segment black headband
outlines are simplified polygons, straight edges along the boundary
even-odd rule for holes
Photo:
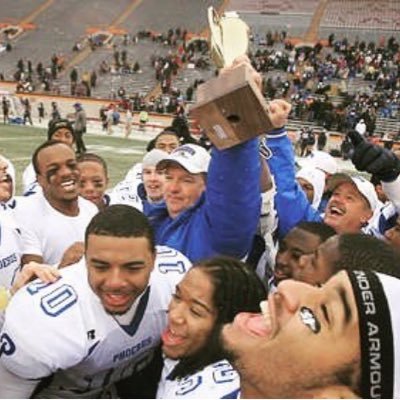
[[[392,327],[390,312],[385,293],[381,282],[376,274],[371,271],[347,271],[353,288],[359,315],[360,346],[361,352],[361,394],[362,398],[393,398],[394,372],[394,355]]]

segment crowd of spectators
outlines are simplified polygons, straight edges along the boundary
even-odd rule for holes
[[[375,130],[377,117],[396,118],[399,104],[400,75],[399,68],[400,57],[398,40],[392,36],[386,40],[382,38],[379,43],[367,42],[357,39],[351,43],[347,38],[336,39],[334,35],[330,35],[328,48],[323,48],[319,42],[313,47],[294,47],[287,38],[287,31],[268,31],[264,39],[258,35],[252,37],[253,43],[250,58],[255,69],[264,74],[264,93],[267,98],[283,97],[291,100],[293,105],[292,117],[303,121],[314,122],[329,130],[344,132],[354,127],[361,118],[365,120],[368,134],[373,135]],[[174,80],[180,68],[187,63],[193,63],[195,68],[202,69],[214,68],[209,65],[208,46],[204,40],[198,39],[187,40],[188,33],[177,28],[163,34],[141,31],[133,38],[131,42],[150,40],[172,48],[167,56],[153,55],[150,61],[155,71],[155,79],[160,83],[161,93],[145,100],[145,94],[130,94],[125,92],[123,98],[130,99],[135,110],[140,110],[146,107],[148,111],[164,113],[172,111],[181,99],[193,101],[197,85],[202,81],[195,81],[184,91],[174,85]],[[353,80],[362,81],[361,90],[354,93],[349,92],[349,83]],[[339,97],[331,97],[334,87]],[[114,51],[114,62],[118,59]],[[271,76],[270,71],[276,72]]]
[[[44,65],[43,61],[39,61],[35,67],[30,59],[26,59],[20,58],[17,63],[13,78],[18,82],[16,88],[17,92],[24,92],[43,91],[47,92],[57,90],[57,85],[54,84],[60,72],[64,70],[65,64],[65,57],[61,54],[53,53],[49,63]]]
[[[390,332],[385,342],[388,357],[398,357],[399,314],[396,308],[400,283],[398,216],[399,208],[400,162],[395,153],[362,139],[363,132],[349,132],[348,137],[354,148],[351,160],[358,172],[374,175],[385,199],[380,200],[373,184],[360,175],[337,174],[341,166],[328,154],[323,152],[324,142],[318,139],[319,152],[312,151],[303,169],[296,172],[293,148],[285,127],[292,105],[280,98],[269,102],[272,130],[225,149],[212,148],[210,152],[177,132],[184,120],[164,130],[150,143],[142,162],[131,167],[124,180],[107,193],[107,163],[98,155],[84,152],[77,158],[74,147],[81,104],[76,103],[75,128],[66,120],[57,120],[48,128],[48,140],[34,150],[31,167],[37,180],[34,191],[21,198],[14,195],[15,172],[10,161],[0,157],[0,190],[2,240],[0,250],[4,261],[0,276],[3,287],[0,320],[2,346],[0,398],[29,398],[34,392],[39,396],[72,397],[78,393],[87,397],[132,398],[178,398],[186,382],[196,382],[190,392],[203,390],[203,397],[236,397],[240,389],[242,398],[371,397],[372,380],[352,382],[351,375],[360,376],[374,363],[365,355],[370,349],[361,341],[371,333],[362,302],[377,298],[379,331]],[[384,398],[398,398],[396,375],[388,369],[393,377],[384,382]],[[245,64],[261,91],[262,79],[244,55],[230,69]],[[27,334],[25,323],[29,320],[42,335]],[[215,381],[222,366],[231,378]],[[44,283],[36,281],[21,289],[32,276],[32,270]],[[324,366],[315,345],[324,349]],[[259,303],[270,292],[269,302]],[[315,366],[302,375],[308,364]],[[360,293],[368,289],[368,298]],[[45,378],[49,385],[40,384]]]
[[[393,36],[382,38],[377,43],[358,39],[351,41],[346,38],[336,38],[333,32],[328,39],[328,46],[324,48],[320,42],[313,47],[292,44],[285,30],[268,31],[264,36],[259,34],[251,35],[250,59],[254,68],[264,76],[263,92],[266,98],[285,98],[293,103],[291,118],[314,123],[326,129],[344,132],[354,127],[361,118],[366,122],[368,136],[375,133],[377,118],[396,119],[398,115],[400,88],[400,61],[399,40]],[[209,71],[214,68],[210,62],[208,44],[204,39],[193,36],[179,26],[162,33],[143,30],[134,35],[126,34],[111,41],[112,57],[103,60],[97,68],[79,73],[75,66],[69,73],[71,96],[91,96],[98,83],[97,75],[120,74],[141,74],[143,66],[129,56],[130,46],[151,41],[169,49],[166,55],[151,54],[149,64],[154,70],[154,84],[158,83],[160,90],[149,95],[151,87],[134,93],[122,85],[118,90],[112,90],[111,95],[122,109],[130,108],[134,111],[145,111],[171,114],[182,100],[190,102],[194,100],[197,86],[202,82],[201,78],[189,83],[183,89],[176,83],[179,70],[190,64],[192,68]],[[18,82],[18,90],[26,92],[41,89],[48,91],[55,88],[58,74],[63,69],[64,57],[54,54],[48,67],[39,62],[34,71],[31,60],[19,59],[14,77]],[[104,45],[103,41],[95,40],[99,35],[90,35],[93,50]]]
[[[377,117],[397,118],[400,96],[400,59],[399,44],[396,38],[392,36],[386,40],[382,38],[378,44],[372,42],[368,43],[357,39],[351,44],[346,38],[336,40],[333,34],[329,38],[329,48],[323,48],[319,43],[313,47],[303,46],[294,47],[288,40],[284,49],[272,47],[257,50],[252,53],[251,58],[254,67],[265,75],[264,93],[267,98],[285,97],[290,98],[293,104],[292,117],[309,122],[315,122],[329,130],[344,132],[354,127],[361,118],[366,122],[369,135],[374,134]],[[354,94],[348,88],[353,80],[358,80],[360,87]],[[279,38],[283,36],[269,33],[266,40],[271,42],[273,37]],[[271,76],[270,71],[276,72]]]

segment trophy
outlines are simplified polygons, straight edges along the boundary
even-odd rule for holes
[[[197,88],[197,102],[190,112],[191,116],[197,120],[205,131],[211,142],[219,149],[225,149],[259,135],[273,128],[268,115],[266,102],[259,88],[252,77],[250,68],[246,65],[240,65],[219,76],[211,79]],[[247,53],[248,45],[249,28],[236,12],[227,12],[221,18],[212,7],[208,8],[208,20],[210,28],[210,50],[212,59],[218,68],[230,66],[237,57]]]

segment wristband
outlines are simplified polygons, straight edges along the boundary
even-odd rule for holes
[[[287,135],[287,132],[285,127],[279,127],[281,128],[276,128],[266,133],[266,137],[269,138],[275,138],[282,137]]]

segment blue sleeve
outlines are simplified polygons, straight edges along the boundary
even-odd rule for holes
[[[290,141],[286,134],[286,131],[283,129],[275,131],[273,135],[267,135],[266,140],[268,146],[272,152],[272,157],[267,161],[271,172],[274,177],[276,186],[275,205],[278,216],[278,234],[280,238],[284,237],[288,232],[300,222],[305,221],[311,221],[322,222],[322,219],[318,212],[312,207],[303,191],[295,178],[295,162],[293,149]]]
[[[258,149],[258,137],[228,149],[220,150],[214,148],[209,168],[206,195],[206,217],[209,228],[213,248],[218,253],[243,258],[250,249],[254,235],[256,231],[260,216],[261,203],[260,188],[260,178],[261,168]]]

